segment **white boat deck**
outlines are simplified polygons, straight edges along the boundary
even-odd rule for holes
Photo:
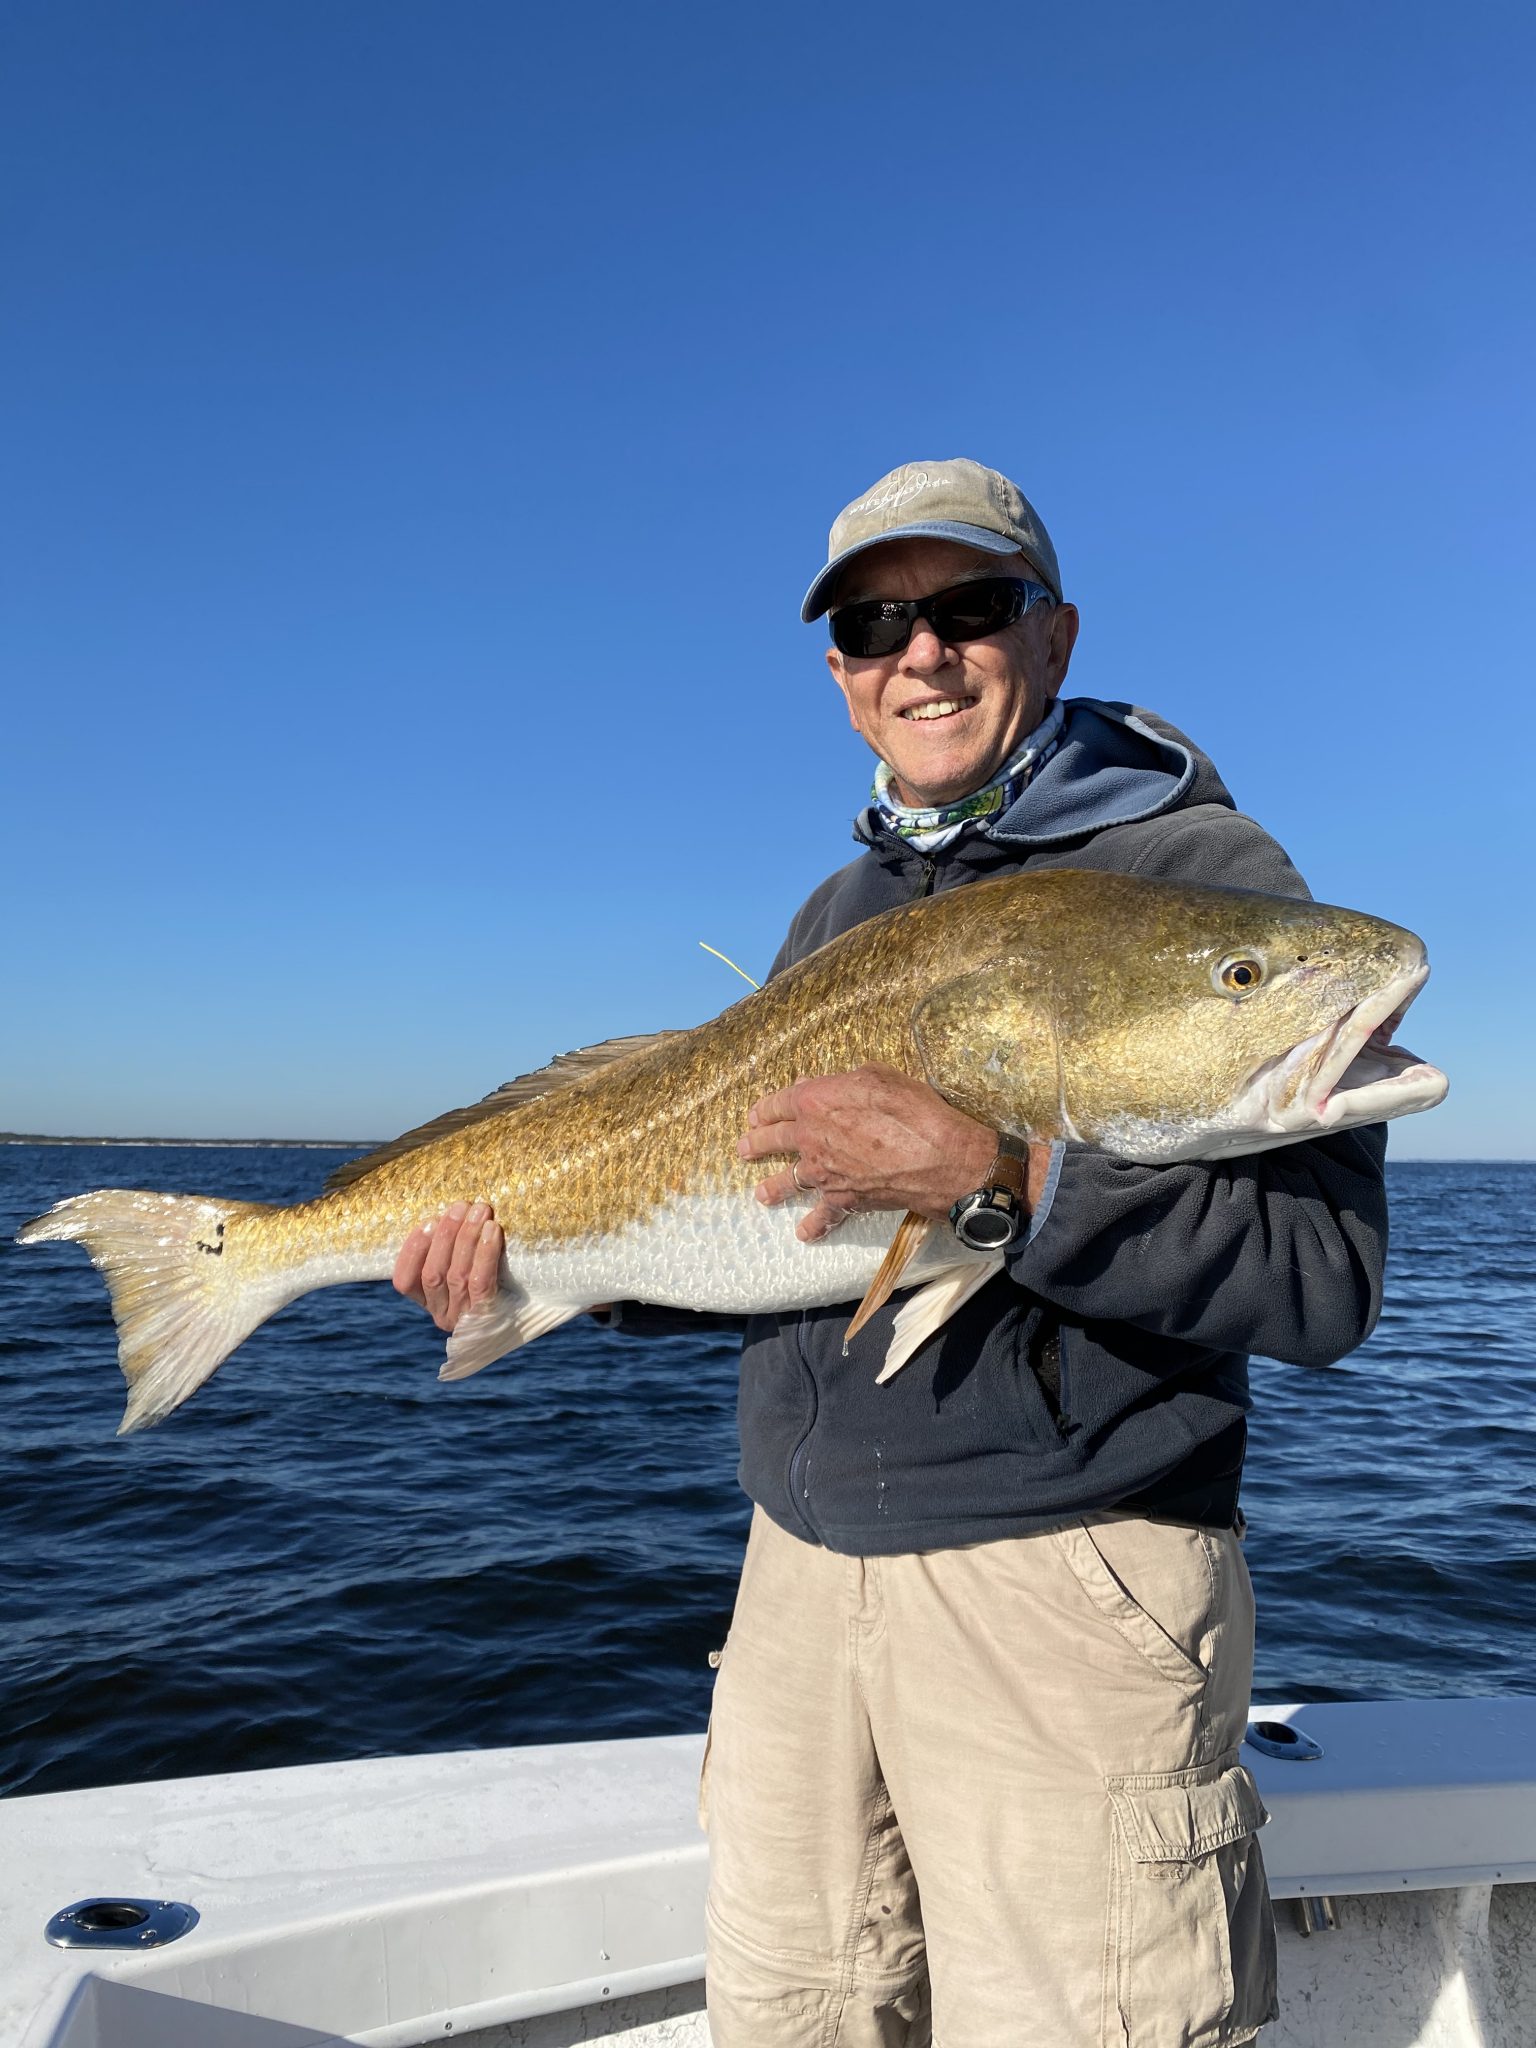
[[[0,2048],[315,2048],[343,2041],[387,2048],[472,2038],[480,2048],[555,2048],[567,2042],[708,2043],[700,2002],[706,1854],[693,1819],[699,1736],[374,1760],[0,1801]],[[1254,1708],[1254,1720],[1297,1722],[1325,1748],[1311,1764],[1243,1752],[1274,1815],[1263,1844],[1276,1900],[1325,1894],[1339,1901],[1339,1932],[1300,1940],[1281,1907],[1283,2018],[1263,2048],[1421,2048],[1536,2045],[1536,1698]],[[143,1953],[54,1949],[42,1939],[54,1910],[98,1894],[183,1900],[198,1909],[199,1925],[173,1945]]]

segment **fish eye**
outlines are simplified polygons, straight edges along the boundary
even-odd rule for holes
[[[1225,958],[1213,972],[1213,982],[1223,992],[1237,996],[1249,994],[1261,985],[1265,976],[1265,968],[1263,960],[1253,954],[1235,954]]]

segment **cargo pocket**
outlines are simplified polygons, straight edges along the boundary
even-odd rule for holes
[[[1104,1781],[1115,1812],[1103,2029],[1104,2048],[1222,2048],[1247,2041],[1277,2013],[1275,1938],[1265,1873],[1255,1833],[1269,1818],[1251,1777],[1232,1754],[1213,1763],[1174,1773],[1113,1777]]]

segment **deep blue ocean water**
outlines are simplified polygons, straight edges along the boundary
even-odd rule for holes
[[[643,1344],[580,1322],[457,1386],[435,1381],[442,1342],[422,1314],[377,1284],[310,1295],[260,1330],[189,1404],[152,1431],[117,1440],[123,1396],[105,1289],[78,1247],[15,1248],[14,1227],[64,1194],[114,1184],[287,1202],[313,1193],[338,1156],[321,1150],[2,1146],[0,1176],[0,1791],[37,1791],[374,1754],[698,1729],[708,1712],[708,1652],[723,1639],[748,1516],[735,1484],[734,1343],[702,1338]],[[1386,1311],[1372,1340],[1341,1367],[1311,1372],[1258,1360],[1244,1502],[1259,1609],[1257,1694],[1274,1700],[1536,1691],[1536,1164],[1393,1164],[1393,1241]]]

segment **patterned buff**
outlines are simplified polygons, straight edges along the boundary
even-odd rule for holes
[[[977,820],[1002,814],[1016,801],[1036,773],[1058,748],[1064,724],[1063,707],[1054,703],[1047,716],[1017,748],[995,778],[982,789],[952,803],[929,808],[913,808],[901,805],[891,793],[891,771],[883,761],[877,769],[872,792],[873,802],[882,823],[922,852],[931,852],[950,844],[967,825]]]

